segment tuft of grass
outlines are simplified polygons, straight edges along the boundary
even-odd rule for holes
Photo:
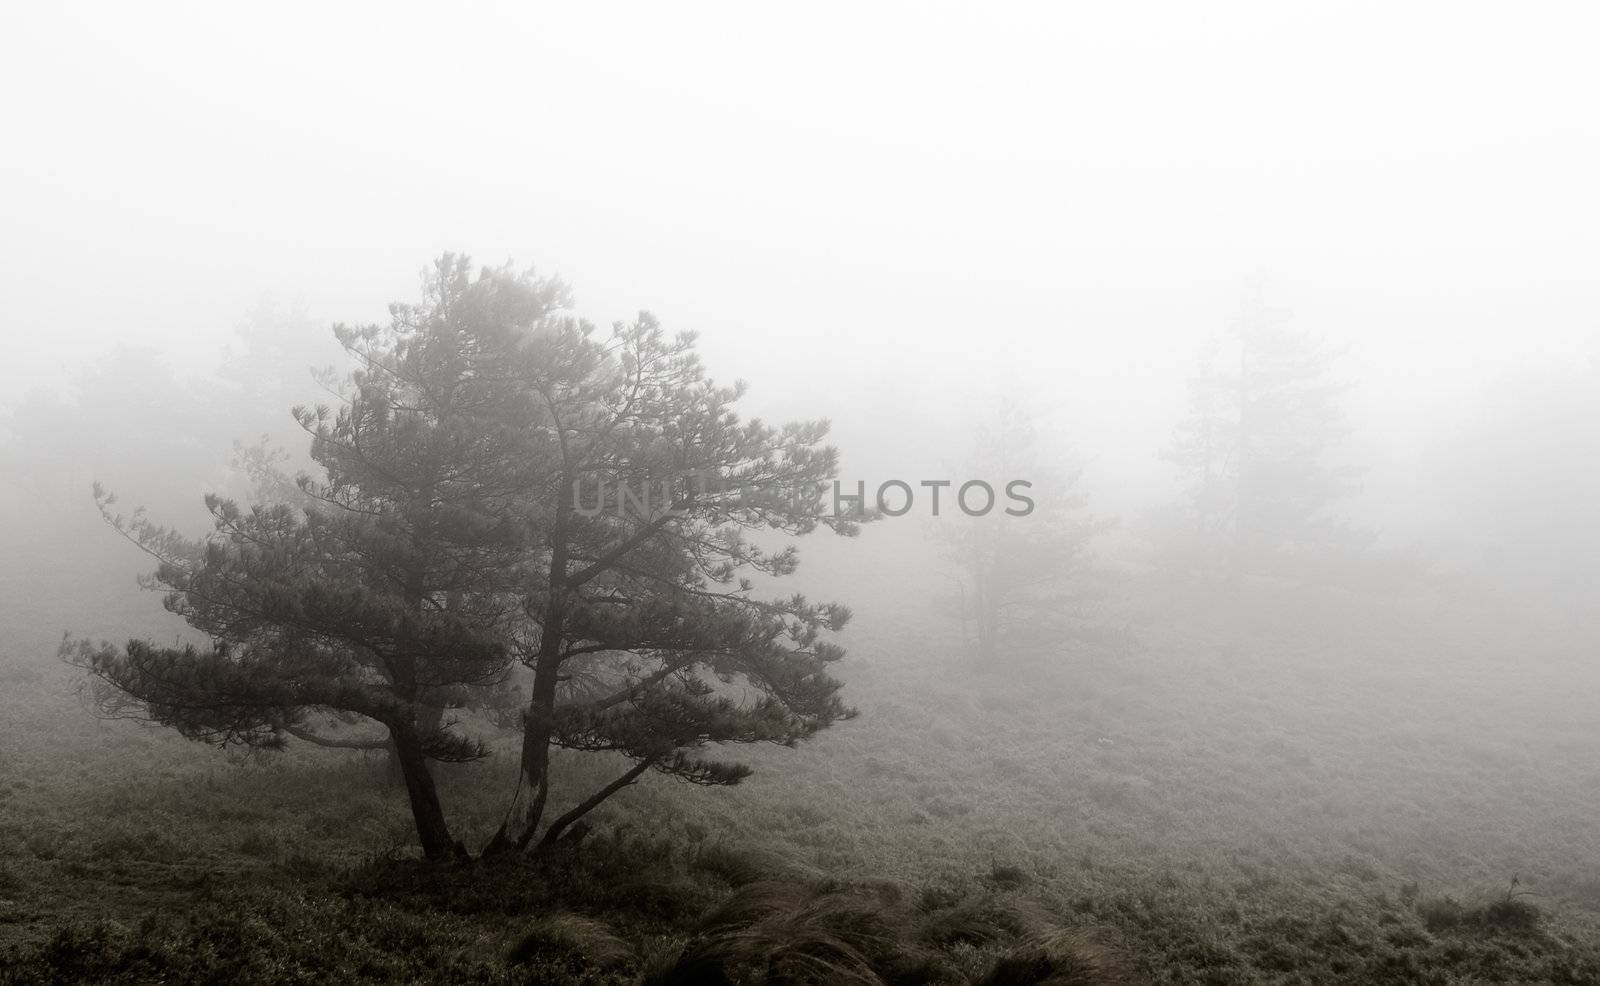
[[[1030,937],[996,959],[975,986],[1131,986],[1136,981],[1115,955],[1080,932],[1069,930],[1059,930]]]
[[[1013,888],[1018,887],[1028,882],[1028,874],[1019,866],[995,864],[991,868],[988,881],[1000,887]]]
[[[259,830],[252,830],[239,842],[238,851],[247,856],[264,859],[270,859],[277,854],[279,847],[277,839],[269,833],[265,833]]]
[[[1543,919],[1542,911],[1535,905],[1523,899],[1508,897],[1491,902],[1481,908],[1475,915],[1480,926],[1505,931],[1525,933],[1537,930]]]
[[[1465,923],[1466,909],[1452,897],[1445,896],[1419,900],[1415,906],[1415,910],[1426,928],[1431,932],[1437,933],[1456,929]]]
[[[690,857],[690,864],[693,869],[719,878],[736,888],[756,882],[769,875],[771,870],[751,853],[732,849],[720,840],[716,842],[701,842]]]
[[[979,897],[962,900],[948,907],[932,911],[918,919],[917,939],[928,944],[939,947],[966,946],[979,947],[1037,932],[1040,923],[1035,917],[1025,914],[1014,907],[1003,905],[993,898]]]
[[[324,861],[314,856],[299,852],[291,852],[277,862],[277,868],[290,877],[304,881],[316,880],[326,875],[328,867]]]
[[[1542,910],[1525,899],[1529,892],[1516,890],[1520,880],[1514,877],[1511,886],[1504,895],[1482,904],[1467,906],[1448,896],[1419,900],[1415,908],[1425,927],[1435,933],[1462,931],[1526,934],[1537,931],[1543,920]]]
[[[652,986],[685,986],[746,981],[849,986],[870,986],[892,981],[929,981],[914,971],[927,968],[932,958],[906,939],[905,911],[896,905],[899,894],[886,894],[881,886],[858,887],[845,884],[808,884],[791,880],[769,880],[744,885],[706,915],[693,935],[680,949],[660,957],[644,981]]]
[[[927,882],[920,886],[915,907],[922,912],[930,912],[955,906],[968,896],[972,891],[971,885],[967,882],[946,876]]]
[[[522,933],[507,954],[507,963],[514,965],[523,965],[540,958],[564,961],[579,968],[614,969],[630,965],[634,960],[633,948],[608,925],[598,920],[569,912],[557,912],[537,918],[527,930]]]

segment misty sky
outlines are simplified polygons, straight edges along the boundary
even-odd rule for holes
[[[1358,419],[1402,442],[1506,368],[1561,367],[1594,355],[1599,322],[1600,8],[1592,4],[1058,4],[989,9],[987,5],[514,5],[489,6],[34,5],[8,12],[0,43],[5,153],[0,159],[0,289],[6,298],[0,404],[30,386],[56,386],[118,344],[155,346],[181,367],[205,368],[262,296],[303,303],[318,322],[378,320],[388,300],[414,297],[418,269],[444,249],[558,271],[574,283],[582,312],[606,321],[648,306],[671,328],[698,328],[713,373],[752,380],[759,406],[779,415],[832,414],[844,443],[896,419],[943,420],[1019,381],[1107,474],[1147,472],[1179,409],[1178,384],[1205,336],[1223,329],[1253,285],[1307,327],[1348,342]]]

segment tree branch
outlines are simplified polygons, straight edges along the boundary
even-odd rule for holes
[[[565,584],[568,589],[577,589],[618,562],[630,552],[646,542],[678,517],[679,513],[691,503],[691,499],[687,498],[673,504],[669,509],[638,532],[601,557],[591,565],[568,577]]]
[[[625,773],[552,822],[536,848],[536,852],[546,851],[555,843],[565,829],[621,789],[634,783],[642,774],[656,763],[659,758],[651,755],[639,761]],[[531,836],[531,830],[524,837]]]
[[[326,748],[339,749],[350,749],[367,751],[387,749],[391,743],[388,739],[373,740],[339,739],[326,737],[288,724],[278,725],[279,730],[308,743]]]

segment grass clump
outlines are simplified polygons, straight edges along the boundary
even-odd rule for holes
[[[1127,982],[1107,952],[1091,947],[1082,935],[1055,927],[1045,912],[1011,904],[977,889],[977,897],[928,908],[929,898],[888,882],[858,883],[789,879],[758,881],[739,888],[706,915],[680,948],[657,955],[644,980],[650,986],[739,983],[834,984],[849,986],[900,984],[1108,986]]]
[[[1542,910],[1526,899],[1530,892],[1517,890],[1519,879],[1514,877],[1510,887],[1504,895],[1477,905],[1465,905],[1448,896],[1426,899],[1415,904],[1417,912],[1427,930],[1436,933],[1459,931],[1522,934],[1537,932],[1543,920]]]
[[[685,947],[646,978],[652,986],[687,986],[691,984],[763,981],[799,984],[876,984],[881,982],[880,969],[897,958],[899,936],[892,917],[875,898],[850,888],[818,888],[787,881],[766,881],[745,885],[706,915]]]
[[[991,867],[989,881],[999,887],[1012,888],[1019,887],[1028,882],[1028,875],[1020,866],[996,864]]]
[[[507,955],[507,962],[517,967],[540,959],[565,963],[579,970],[590,968],[605,970],[621,968],[631,964],[634,957],[632,947],[608,925],[593,918],[567,912],[558,912],[538,917],[519,937]]]
[[[1121,962],[1110,952],[1077,931],[1060,930],[1032,936],[994,961],[976,986],[1125,986],[1131,986],[1135,982]]]

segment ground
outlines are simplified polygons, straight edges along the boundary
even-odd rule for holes
[[[73,672],[46,656],[0,651],[0,981],[337,982],[699,982],[732,979],[994,983],[1600,983],[1600,779],[1591,671],[1559,642],[1489,612],[1288,593],[1248,622],[1221,618],[1207,599],[1143,586],[1093,634],[1016,654],[1004,668],[974,669],[950,646],[948,630],[914,607],[861,612],[841,674],[861,716],[798,748],[755,751],[756,775],[734,789],[704,790],[653,777],[605,805],[580,849],[526,865],[437,869],[415,861],[405,802],[363,754],[312,750],[244,761],[146,725],[95,720],[75,695]],[[459,835],[481,844],[512,779],[505,756],[442,771],[445,797]],[[563,756],[560,776],[571,795],[615,772],[614,764]]]

